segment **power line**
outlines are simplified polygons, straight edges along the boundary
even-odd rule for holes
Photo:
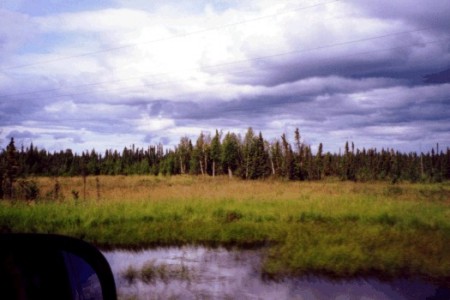
[[[103,89],[99,91],[88,91],[82,92],[48,96],[43,95],[37,97],[37,99],[48,98],[53,98],[74,97],[89,94],[93,94],[97,92],[102,92],[126,90],[147,87],[153,87],[161,85],[192,81],[193,80],[189,78],[182,80],[173,80],[163,81],[147,84],[141,84],[129,87],[123,87],[108,89]],[[276,57],[304,52],[320,50],[334,46],[339,46],[343,44],[348,45],[350,41],[344,42],[326,46],[320,46],[320,47],[288,52],[250,59],[231,62],[216,65],[206,66],[206,68],[214,68],[236,64]],[[364,55],[400,49],[406,49],[419,43],[410,44],[410,45],[386,48],[354,53],[342,56],[330,58],[329,59],[352,57],[360,55]],[[420,45],[432,44],[447,41],[449,41],[449,37],[445,39],[436,40],[425,42],[421,42]],[[248,68],[235,71],[233,74],[243,73],[248,70],[252,70],[249,66]],[[38,92],[25,93],[10,95],[8,97],[27,94],[34,94],[44,91],[36,91]],[[379,36],[378,38],[397,35],[401,33],[395,33],[387,35]],[[372,40],[378,37],[370,37],[363,40]],[[169,73],[161,73],[159,74],[155,74],[154,77],[158,76],[161,74],[171,74]],[[189,70],[203,69],[201,68],[195,68]],[[70,88],[82,87],[80,86],[74,86]],[[50,90],[52,91],[61,90],[61,89]],[[360,42],[358,41],[354,41],[353,43]],[[321,60],[327,60],[326,58]]]
[[[140,79],[146,76],[158,76],[176,73],[184,71],[199,70],[218,67],[231,64],[240,63],[243,61],[237,61],[239,62],[229,62],[213,65],[207,66],[203,66],[195,68],[178,69],[178,70],[164,72],[158,73],[142,73],[138,76],[130,77],[123,79],[110,80],[104,81],[94,82],[78,85],[70,86],[66,88],[83,87],[92,86],[104,84],[124,82],[133,80]],[[51,92],[60,90],[67,87],[58,87],[60,88],[54,88],[45,90],[29,91],[6,95],[0,95],[0,98],[5,97],[23,95],[38,93],[45,92]],[[339,16],[341,17],[325,18],[328,19],[338,19],[347,17],[349,16]],[[253,58],[251,59],[242,60],[244,61],[252,60],[257,58]]]
[[[311,52],[347,45],[395,36],[428,30],[431,28],[422,28],[413,30],[398,32],[377,36],[347,41],[325,45],[312,48],[302,49],[253,58],[228,62],[195,68],[184,69],[172,72],[154,73],[156,74],[146,75],[154,77],[170,74],[174,74],[187,71],[210,69],[233,65],[279,57],[309,52]],[[142,76],[125,79],[99,82],[72,86],[66,88],[76,88],[100,85],[128,81],[143,78]],[[0,96],[3,98],[37,94],[45,92],[56,92],[65,88],[56,88],[54,89],[44,90],[4,95]],[[106,89],[102,91],[110,91],[157,85],[162,83],[153,83],[152,84],[144,85],[140,84],[132,87],[123,87],[112,89]],[[397,49],[410,47],[411,45],[406,46],[402,46],[363,52],[362,54],[366,54]],[[84,94],[95,93],[95,91],[88,91],[79,93],[54,96],[52,97],[60,97],[82,95]],[[449,40],[447,39],[436,40],[427,42],[420,44],[430,44]],[[163,83],[175,83],[181,80],[174,80],[176,81],[162,82]],[[40,96],[44,98],[49,96]],[[355,56],[359,54],[351,54]]]
[[[280,13],[263,16],[256,18],[241,21],[237,22],[195,31],[169,37],[147,41],[146,42],[134,43],[116,47],[107,48],[96,51],[91,52],[87,52],[75,55],[67,56],[33,63],[13,66],[3,68],[0,70],[10,70],[51,63],[76,58],[99,54],[107,52],[115,51],[130,48],[136,47],[140,45],[157,43],[190,36],[231,27],[253,22],[259,21],[264,19],[271,18],[275,17],[279,15],[288,14],[293,12],[317,7],[341,1],[342,0],[332,0],[334,1],[325,2],[303,7],[291,9],[287,12]]]

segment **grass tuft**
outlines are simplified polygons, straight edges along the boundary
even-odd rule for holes
[[[131,266],[130,266],[123,272],[122,277],[128,282],[126,283],[131,284],[137,279],[138,275],[139,275],[137,270],[136,270]]]
[[[153,284],[158,280],[162,281],[167,284],[171,280],[190,281],[193,275],[193,273],[188,267],[183,264],[179,265],[158,264],[153,260],[145,263],[143,267],[139,271],[135,269],[130,266],[121,274],[124,279],[131,285],[134,281],[139,279],[143,282],[147,284]]]

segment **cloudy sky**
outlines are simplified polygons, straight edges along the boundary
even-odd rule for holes
[[[385,0],[371,1],[349,0],[242,0],[157,1],[134,0],[69,1],[57,0],[0,0],[0,144],[3,149],[12,136],[18,145],[31,143],[51,151],[70,148],[76,151],[118,149],[134,144],[138,146],[161,143],[169,147],[177,144],[181,136],[188,136],[195,140],[202,131],[224,130],[243,134],[250,125],[270,141],[285,133],[292,141],[294,128],[298,127],[305,142],[315,147],[322,142],[326,151],[337,152],[347,140],[354,141],[357,147],[391,147],[403,151],[428,151],[438,142],[443,150],[450,145],[450,4],[448,0]]]

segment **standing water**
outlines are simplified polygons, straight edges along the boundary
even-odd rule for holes
[[[240,250],[212,249],[201,247],[186,247],[174,248],[170,247],[147,250],[137,252],[124,250],[107,251],[103,253],[110,264],[115,277],[119,299],[278,299],[393,299],[450,299],[450,291],[421,281],[399,280],[388,282],[382,282],[376,279],[357,279],[334,281],[319,277],[314,277],[290,279],[278,282],[263,279],[260,274],[261,256],[261,251],[255,250]]]

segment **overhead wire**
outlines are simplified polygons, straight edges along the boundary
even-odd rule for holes
[[[33,63],[13,66],[9,66],[1,68],[0,71],[16,69],[45,64],[82,57],[100,54],[102,53],[120,50],[129,48],[133,48],[141,45],[157,43],[190,36],[223,29],[248,23],[259,21],[264,19],[271,18],[281,15],[303,10],[317,7],[341,1],[342,0],[331,0],[333,1],[324,2],[302,7],[290,9],[289,11],[285,12],[268,15],[263,16],[255,18],[213,27],[200,30],[158,39],[143,42],[135,43],[131,43],[126,45],[114,47],[107,48],[96,51],[82,53],[75,55],[65,56],[61,57],[37,62]]]
[[[336,43],[311,48],[301,49],[253,58],[222,63],[180,70],[173,72],[168,72],[152,74],[150,76],[155,77],[159,77],[163,75],[174,74],[191,70],[201,70],[210,69],[233,65],[279,57],[317,51],[325,49],[358,43],[395,36],[428,30],[431,28],[422,28],[406,31],[396,32],[383,35],[375,36]],[[0,96],[0,98],[8,98],[27,95],[35,95],[46,92],[53,92],[65,89],[86,87],[121,82],[130,80],[131,79],[125,79],[123,80],[104,81],[102,82],[85,84],[47,90],[43,90],[5,95]],[[99,91],[111,91],[124,90],[132,88],[156,86],[162,82],[146,84],[141,84],[129,87],[122,87],[110,89],[103,89]],[[42,96],[37,98],[48,98],[74,96],[99,92],[97,91],[88,91],[86,92],[74,93],[62,95]],[[407,48],[415,45],[401,46],[362,52],[362,54],[375,53],[375,52],[392,50],[402,48]],[[419,43],[422,44],[430,44],[449,40],[448,39],[443,39]],[[188,81],[191,79],[186,80],[176,80],[162,83],[174,83]],[[137,77],[132,79],[135,80],[143,77]],[[359,55],[354,53],[351,55]]]
[[[72,97],[100,92],[116,91],[133,89],[147,87],[152,87],[160,85],[189,81],[193,79],[163,81],[124,87],[102,89],[98,90],[91,90],[82,92],[53,95],[39,95],[39,94],[77,88],[89,87],[135,80],[144,79],[144,76],[158,77],[170,74],[174,74],[191,70],[205,70],[246,63],[261,60],[267,60],[273,58],[284,56],[293,55],[301,53],[310,52],[357,43],[393,36],[413,33],[432,29],[430,28],[422,28],[411,30],[391,33],[383,35],[352,40],[309,48],[277,53],[269,55],[234,61],[225,62],[223,63],[203,66],[167,72],[147,74],[143,76],[114,80],[90,83],[50,89],[44,90],[40,90],[4,95],[0,95],[0,98],[15,98],[19,96],[34,95],[34,99],[49,98]],[[201,33],[252,22],[296,11],[328,4],[341,1],[339,0],[325,2],[295,9],[292,9],[288,12],[279,13],[260,17],[243,21],[210,28],[182,35],[175,36],[160,40],[155,40],[143,43],[154,43],[165,40],[178,38]],[[408,47],[409,46],[401,46],[397,47],[363,52],[366,53],[372,53]],[[109,49],[103,49],[102,52],[111,51],[119,48],[111,48]],[[83,53],[82,56],[94,54],[97,54],[98,52]],[[441,40],[427,42],[421,44],[428,44],[443,41]],[[233,71],[232,74],[237,74],[246,71],[241,69],[239,72]],[[139,44],[133,44],[125,47],[132,47]],[[46,62],[38,62],[34,64],[43,64]],[[68,59],[79,56],[74,56],[70,57],[65,57]],[[351,55],[359,55],[357,52]]]
[[[182,79],[155,82],[147,84],[141,84],[134,86],[111,88],[96,90],[92,90],[81,92],[58,95],[36,95],[35,99],[39,99],[48,98],[52,99],[57,98],[73,97],[90,94],[93,94],[101,92],[112,92],[121,91],[139,88],[145,88],[154,87],[167,84],[174,84],[192,81],[192,78]],[[442,39],[405,45],[401,46],[377,49],[368,51],[358,52],[331,58],[326,58],[320,59],[325,61],[340,58],[356,57],[357,56],[402,49],[407,49],[412,46],[421,45],[433,44],[446,41],[450,41],[450,36],[445,39]],[[248,62],[280,56],[281,54],[261,57],[225,63],[222,64],[206,66],[210,68],[221,67],[223,66]],[[235,69],[232,74],[235,75],[240,73],[244,73],[248,70],[253,70],[251,67],[246,69]],[[307,49],[301,52],[323,50],[324,46],[312,49]],[[293,52],[288,52],[284,55],[293,54]],[[376,37],[368,38],[368,39],[372,40]],[[386,35],[382,35],[380,37],[386,37]],[[335,45],[339,45],[343,43],[338,43]],[[292,64],[290,65],[294,66],[297,64]],[[194,69],[200,69],[199,67]],[[177,96],[181,96],[179,93]]]

